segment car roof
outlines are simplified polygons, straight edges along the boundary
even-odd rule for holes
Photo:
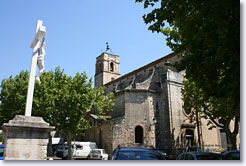
[[[121,147],[123,148],[118,148],[118,150],[123,151],[154,151],[154,149],[146,149],[142,148],[130,147]]]
[[[192,152],[185,152],[183,153],[189,154],[202,155],[221,155],[221,154],[210,152],[200,152],[194,151]]]
[[[236,153],[240,153],[240,150],[230,150],[232,151],[227,151],[222,154]]]

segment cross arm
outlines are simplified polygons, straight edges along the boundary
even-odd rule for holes
[[[38,40],[39,42],[41,38],[45,33],[46,35],[46,30],[44,26],[41,26],[38,30],[32,42],[30,47],[33,48],[35,48],[33,47],[37,44]]]

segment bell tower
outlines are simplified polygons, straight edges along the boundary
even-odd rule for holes
[[[96,87],[100,87],[111,81],[112,81],[120,77],[120,65],[119,56],[107,53],[108,52],[103,52],[101,55],[96,58],[96,63],[95,80],[95,85]]]

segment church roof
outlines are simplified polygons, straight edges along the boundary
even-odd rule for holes
[[[101,116],[103,115],[99,116],[98,116],[94,114],[90,114],[91,117],[95,119],[110,119],[112,117],[110,116]]]
[[[126,74],[112,81],[105,84],[104,86],[107,86],[105,87],[109,86],[109,85],[124,79],[125,78],[126,78],[135,74],[152,66],[154,66],[159,63],[167,60],[172,57],[176,56],[178,54],[174,53],[171,53],[163,57],[148,64],[135,70],[133,70],[133,71]]]

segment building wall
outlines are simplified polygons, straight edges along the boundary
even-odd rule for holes
[[[202,147],[203,145],[204,149],[214,149],[221,148],[221,141],[219,128],[217,127],[210,130],[209,129],[208,125],[207,127],[208,120],[204,119],[201,119],[201,124],[202,128],[201,126],[202,132],[202,144],[203,142]]]
[[[124,112],[124,115],[116,117],[112,119],[113,123],[112,122],[113,130],[113,135],[114,149],[118,146],[135,146],[135,130],[136,126],[141,126],[143,129],[143,141],[145,145],[155,147],[155,110],[154,101],[155,95],[153,92],[145,91],[137,91],[139,90],[132,91],[126,90],[117,95],[117,99],[124,99],[124,105],[124,109],[120,109]],[[114,109],[112,114],[113,116],[115,111],[119,116],[118,110]],[[122,102],[117,102],[120,103]]]
[[[126,91],[125,94],[126,101],[125,118],[125,128],[130,130],[132,134],[129,141],[135,143],[135,127],[140,125],[143,129],[143,135],[144,139],[143,140],[143,144],[155,147],[155,126],[154,119],[155,121],[154,104],[155,96],[156,95],[151,92],[147,91],[140,91],[137,90],[133,91]]]
[[[181,127],[184,121],[185,117],[183,113],[182,108],[183,103],[181,97],[181,90],[183,87],[183,83],[182,85],[183,78],[182,76],[183,72],[179,73],[175,72],[171,70],[167,70],[166,73],[166,81],[165,83],[167,88],[167,92],[165,94],[167,95],[168,101],[168,107],[170,123],[170,131],[172,138],[173,143],[173,147],[175,147],[179,144],[181,144],[181,138],[180,138],[183,131]]]
[[[90,117],[88,117],[88,118],[94,127],[95,128],[90,129],[85,132],[85,136],[81,139],[84,141],[87,141],[96,142],[97,146],[100,148],[105,149],[106,153],[108,153],[110,157],[111,157],[113,146],[112,121],[108,120],[101,119],[97,118],[97,119]]]

